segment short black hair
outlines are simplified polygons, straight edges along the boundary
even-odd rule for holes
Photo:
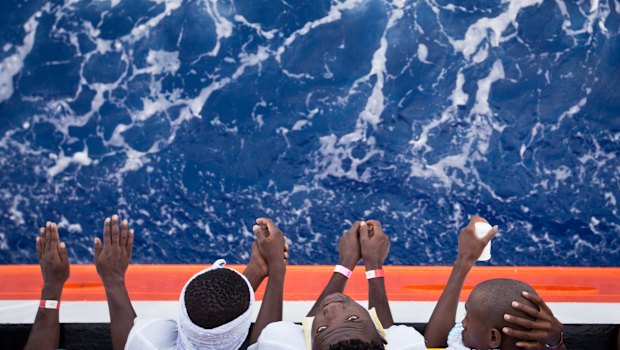
[[[329,350],[384,350],[385,348],[383,342],[376,340],[370,342],[366,342],[358,339],[349,339],[330,345]]]
[[[206,329],[211,329],[225,324],[235,319],[248,310],[250,299],[250,292],[247,283],[239,274],[226,268],[219,268],[207,271],[198,276],[187,286],[184,300],[188,315],[192,322],[196,325]]]

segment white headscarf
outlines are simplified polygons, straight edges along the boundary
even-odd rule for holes
[[[193,323],[188,315],[185,303],[185,295],[188,285],[198,276],[213,269],[224,268],[226,263],[224,259],[219,259],[209,268],[197,273],[187,281],[181,293],[179,301],[179,317],[178,326],[177,349],[182,350],[196,350],[200,349],[211,350],[236,350],[242,345],[247,337],[252,320],[255,298],[253,288],[245,276],[233,269],[228,269],[240,275],[246,283],[250,294],[250,302],[247,310],[235,319],[227,323],[212,329],[205,329]]]

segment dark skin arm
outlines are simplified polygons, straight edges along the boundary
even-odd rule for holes
[[[70,274],[69,261],[65,244],[59,241],[59,236],[56,223],[47,222],[46,227],[40,229],[40,235],[36,241],[37,254],[41,269],[44,284],[41,295],[41,300],[55,300],[60,301],[64,285]],[[55,349],[59,347],[60,330],[59,321],[59,311],[55,309],[51,309],[39,308],[26,345],[24,350]]]
[[[563,325],[553,314],[551,310],[542,299],[538,296],[524,291],[522,294],[524,298],[528,299],[538,306],[538,309],[516,302],[512,307],[521,311],[534,318],[534,320],[525,319],[521,317],[508,314],[504,315],[505,320],[509,322],[527,329],[523,331],[508,327],[503,328],[502,332],[510,336],[521,339],[515,344],[519,347],[525,349],[546,349],[545,344],[552,346],[557,346],[562,339],[561,334],[563,330]],[[566,346],[563,344],[556,349],[566,350]]]
[[[347,268],[352,271],[361,259],[359,236],[360,221],[356,221],[348,231],[342,235],[338,243],[339,259],[339,264]],[[324,298],[329,295],[338,292],[342,293],[348,280],[346,277],[339,273],[334,272],[328,283],[307,315],[308,317],[315,316]]]
[[[253,230],[257,238],[257,243],[260,255],[268,263],[269,276],[265,293],[260,310],[250,336],[250,344],[254,344],[257,340],[264,328],[271,323],[282,320],[283,306],[283,291],[284,279],[286,268],[283,253],[286,243],[284,235],[278,227],[274,224],[272,220],[264,218],[258,218]],[[286,252],[285,258],[288,259],[288,253]]]
[[[252,245],[251,255],[250,260],[243,273],[250,283],[254,291],[256,291],[265,278],[269,275],[269,265],[261,253],[257,240]],[[283,259],[285,266],[288,262],[288,244],[285,240],[284,247]],[[269,232],[266,225],[257,225],[259,229]]]
[[[128,228],[128,223],[126,219],[119,224],[119,217],[115,215],[105,219],[104,228],[104,238],[103,245],[99,238],[95,238],[95,266],[104,286],[110,314],[110,326],[113,349],[118,350],[124,349],[129,334],[136,316],[128,294],[125,282],[125,275],[131,260],[134,237],[134,231]]]
[[[450,330],[455,326],[456,313],[459,299],[464,282],[467,275],[481,254],[485,246],[495,235],[497,231],[497,226],[492,228],[485,237],[478,238],[475,233],[474,226],[476,222],[486,222],[486,220],[474,214],[467,226],[461,230],[458,240],[458,254],[448,281],[444,290],[437,303],[425,330],[424,336],[427,348],[439,348],[447,346],[447,340]]]
[[[362,257],[367,271],[382,269],[383,264],[389,253],[390,247],[390,241],[382,229],[380,222],[375,220],[371,220],[366,223],[362,222],[360,228],[360,244]],[[369,308],[374,307],[383,327],[388,328],[394,324],[385,288],[384,277],[368,279]]]

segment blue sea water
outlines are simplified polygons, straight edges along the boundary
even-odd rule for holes
[[[288,236],[293,264],[335,263],[337,238],[355,219],[379,219],[393,242],[388,264],[451,264],[455,256],[457,233],[476,212],[501,228],[493,243],[492,265],[559,265],[620,266],[620,0],[513,0],[499,1],[309,0],[114,0],[80,1],[2,0],[0,8],[0,263],[34,263],[37,227],[50,219],[58,222],[73,263],[92,262],[93,235],[100,235],[104,217],[116,213],[129,218],[136,231],[134,263],[208,263],[221,256],[234,264],[248,261],[253,219],[262,216],[273,217]]]

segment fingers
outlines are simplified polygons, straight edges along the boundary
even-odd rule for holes
[[[487,243],[492,240],[492,239],[496,234],[498,230],[498,225],[496,225],[492,227],[483,238],[482,240]]]
[[[538,305],[541,310],[553,315],[551,310],[546,304],[543,299],[538,296],[539,295],[529,293],[525,291],[522,292],[523,297],[531,301],[537,305]]]
[[[546,315],[541,314],[539,310],[515,301],[512,302],[512,307],[525,313],[531,316],[535,319],[547,319]]]
[[[134,240],[134,230],[130,228],[126,245],[126,247],[129,260],[130,262],[132,257],[132,252]]]
[[[121,227],[120,244],[121,247],[125,247],[127,246],[128,232],[128,222],[127,220],[123,220],[121,223]]]
[[[67,250],[66,245],[64,242],[60,242],[58,245],[58,252],[62,263],[68,263],[69,260]]]
[[[263,230],[263,228],[262,227],[258,225],[254,225],[252,229],[253,229],[253,232],[257,238],[258,239],[266,239],[267,237],[267,230]]]
[[[95,248],[95,259],[99,259],[98,258],[101,253],[102,249],[102,244],[101,240],[97,237],[96,236],[94,240]]]
[[[45,233],[45,251],[49,251],[51,246],[52,233],[51,232],[51,225],[52,223],[48,221],[46,224]]]
[[[46,248],[45,241],[46,231],[45,227],[41,227],[39,230],[40,236],[39,234],[40,241],[41,251],[41,255],[42,257],[44,253]]]
[[[275,234],[281,231],[279,229],[271,219],[265,218],[258,218],[256,222],[262,225],[266,225],[268,230],[270,234]]]
[[[361,221],[355,221],[351,227],[348,232],[350,234],[358,234],[360,229]]]
[[[119,224],[119,220],[118,215],[116,215],[116,214],[112,216],[111,229],[111,242],[112,246],[119,246],[120,236]]]
[[[59,236],[56,223],[51,222],[51,238],[50,242],[51,246],[50,246],[49,250],[53,252],[52,248],[53,249],[58,249],[59,240]]]
[[[529,331],[522,331],[507,327],[502,328],[502,332],[512,337],[513,337],[526,340],[538,340],[540,341],[545,340],[541,336],[533,332]]]
[[[549,330],[551,326],[550,322],[536,320],[534,321],[513,315],[505,314],[504,319],[509,322],[523,327],[528,329],[532,329]]]
[[[104,242],[103,240],[104,245],[108,246],[111,245],[111,220],[109,217],[105,219],[104,224]]]
[[[365,221],[362,221],[360,224],[360,230],[359,228],[360,236],[360,241],[366,242],[370,239],[368,225]]]
[[[525,349],[540,349],[542,348],[540,343],[538,342],[528,342],[520,341],[515,344],[517,347]]]

